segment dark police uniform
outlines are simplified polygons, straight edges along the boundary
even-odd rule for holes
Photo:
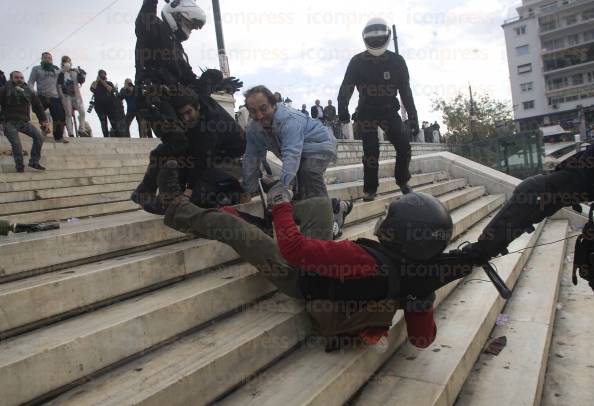
[[[338,97],[338,108],[339,118],[344,122],[349,121],[348,104],[356,86],[359,93],[359,102],[357,112],[357,129],[363,141],[364,189],[365,193],[376,193],[378,186],[378,176],[379,144],[377,130],[379,126],[383,129],[388,139],[394,146],[397,156],[396,161],[395,176],[397,184],[402,186],[407,183],[410,178],[409,165],[411,157],[411,148],[408,138],[403,133],[402,119],[398,113],[400,106],[397,96],[399,91],[410,120],[418,126],[418,120],[409,80],[409,75],[406,63],[403,57],[387,50],[383,55],[376,57],[365,51],[353,57],[348,66]]]
[[[584,151],[578,153],[560,164],[553,173],[546,175],[536,175],[525,180],[515,189],[511,198],[485,228],[479,238],[478,242],[465,247],[464,250],[480,256],[487,260],[501,254],[505,254],[510,243],[525,232],[535,231],[533,225],[552,215],[562,208],[594,200],[594,146],[590,146]],[[581,276],[590,281],[590,285],[594,290],[594,272],[588,277]],[[588,262],[590,253],[586,253],[587,258]],[[593,235],[588,238],[593,239]]]

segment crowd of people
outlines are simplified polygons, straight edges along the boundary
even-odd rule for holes
[[[518,193],[491,222],[478,242],[455,252],[444,254],[453,232],[453,222],[445,206],[433,196],[413,191],[409,184],[411,152],[410,139],[404,128],[418,134],[420,129],[405,58],[388,50],[392,32],[385,19],[371,19],[362,31],[366,50],[352,57],[339,90],[336,109],[330,100],[324,108],[318,99],[308,112],[305,104],[300,111],[262,84],[244,92],[245,102],[235,119],[210,96],[218,90],[234,95],[244,84],[234,77],[224,78],[220,71],[210,69],[197,76],[189,62],[182,43],[206,23],[206,13],[192,0],[181,0],[164,5],[160,19],[157,13],[158,0],[144,0],[136,21],[136,75],[119,93],[102,69],[91,86],[95,108],[102,121],[103,135],[108,136],[107,120],[116,134],[126,133],[128,124],[136,117],[148,137],[151,130],[162,141],[151,153],[145,176],[130,198],[144,210],[165,216],[165,224],[177,230],[226,243],[285,294],[304,302],[315,332],[327,338],[340,337],[374,344],[387,334],[396,311],[403,308],[410,342],[423,349],[434,341],[437,331],[433,316],[434,290],[471,273],[472,268],[505,251],[508,244],[543,218],[567,204],[558,200],[544,204],[538,197],[547,192],[561,192],[569,187],[576,197],[584,179],[593,175],[584,166],[561,168],[554,176],[532,179],[520,185]],[[378,128],[383,130],[396,151],[394,178],[403,196],[390,204],[374,230],[378,240],[336,241],[354,202],[330,198],[325,181],[326,170],[336,158],[337,144],[333,123],[350,123],[349,102],[356,88],[360,96],[355,121],[363,143],[363,201],[375,200],[378,189],[379,151]],[[70,58],[62,57],[62,68],[54,67],[47,52],[32,78],[40,97],[25,82],[22,72],[12,72],[0,95],[6,134],[12,145],[18,171],[25,170],[17,134],[19,130],[35,139],[29,165],[38,170],[42,136],[29,122],[30,108],[36,113],[44,133],[51,132],[44,108],[50,108],[56,140],[61,140],[60,125],[77,110],[80,123],[86,121],[79,88],[84,81],[82,69],[73,69]],[[258,217],[238,210],[235,204],[248,202],[260,195],[264,217]],[[274,177],[266,160],[270,152],[280,161],[280,176]],[[127,115],[115,102],[123,99],[129,104]],[[405,124],[401,117],[399,95],[408,116]],[[594,287],[594,272],[581,274]],[[328,352],[336,349],[338,341],[329,341]],[[74,130],[65,123],[69,136]],[[592,149],[583,157],[591,159]]]
[[[90,87],[93,96],[87,111],[80,88],[86,81],[87,73],[80,67],[75,68],[70,57],[66,55],[61,57],[60,67],[54,65],[53,56],[50,52],[42,52],[40,65],[33,67],[27,82],[23,73],[19,71],[12,71],[7,79],[4,72],[0,70],[0,134],[4,134],[11,144],[17,172],[24,172],[22,145],[18,136],[19,131],[33,138],[33,146],[30,156],[29,167],[39,170],[46,170],[39,163],[44,137],[53,134],[54,142],[68,144],[68,138],[77,137],[92,137],[92,130],[86,119],[86,114],[96,111],[104,137],[130,137],[130,126],[135,118],[138,123],[140,138],[152,138],[152,131],[146,120],[138,112],[136,100],[138,95],[131,79],[126,79],[124,87],[120,90],[108,79],[106,71],[101,69]],[[43,134],[32,124],[30,118],[31,110],[36,114]],[[123,100],[127,105],[127,111],[124,112]]]

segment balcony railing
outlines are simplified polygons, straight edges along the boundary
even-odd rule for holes
[[[575,1],[570,1],[564,4],[559,4],[559,2],[546,8],[542,10],[538,13],[540,16],[544,16],[556,13],[557,12],[566,10],[590,3],[592,3],[592,0],[573,0]]]

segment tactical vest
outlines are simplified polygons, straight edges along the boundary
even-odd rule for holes
[[[299,278],[300,289],[306,301],[306,309],[311,318],[314,332],[327,337],[355,335],[366,328],[377,327],[389,328],[397,310],[401,308],[399,266],[396,260],[383,252],[380,243],[365,239],[359,239],[355,243],[364,249],[375,259],[379,270],[378,274],[374,277],[354,279],[342,279],[329,278],[311,273],[302,273]]]
[[[396,263],[397,260],[384,253],[380,243],[366,239],[360,239],[354,242],[371,255],[377,263],[379,272],[372,277],[353,279],[341,279],[331,278],[312,273],[301,273],[299,282],[301,291],[307,300],[330,300],[334,301],[400,299],[400,277],[399,273],[400,265]]]

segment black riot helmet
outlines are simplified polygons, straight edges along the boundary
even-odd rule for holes
[[[393,250],[395,254],[400,254],[409,259],[417,261],[427,261],[442,253],[447,246],[453,233],[453,223],[450,215],[442,203],[434,197],[428,194],[416,192],[411,192],[389,205],[385,219],[381,220],[376,229],[376,234],[379,240],[386,248]]]
[[[363,31],[363,38],[368,52],[374,56],[380,56],[384,54],[388,48],[390,43],[392,32],[386,21],[382,18],[373,18],[368,21]]]

